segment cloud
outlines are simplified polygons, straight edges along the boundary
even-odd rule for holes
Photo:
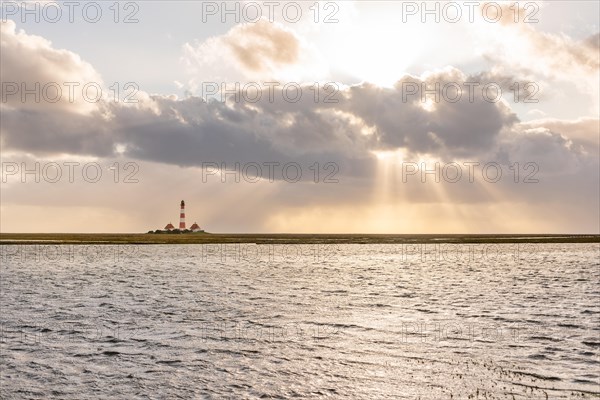
[[[488,150],[494,146],[495,139],[503,129],[509,128],[519,120],[505,102],[495,99],[495,94],[485,98],[482,88],[485,83],[474,88],[472,98],[464,82],[481,82],[480,77],[468,76],[456,69],[451,68],[440,72],[428,74],[423,77],[406,76],[400,79],[392,89],[383,88],[370,84],[364,84],[352,87],[348,91],[347,100],[340,105],[356,115],[375,128],[379,149],[388,150],[401,147],[412,153],[430,154],[446,158],[472,156]],[[453,92],[444,88],[458,88]]]
[[[597,77],[600,70],[600,61],[599,32],[583,40],[576,40],[565,34],[545,32],[537,28],[535,21],[525,22],[529,13],[525,11],[524,6],[531,7],[535,3],[529,3],[518,7],[518,16],[514,16],[514,4],[505,4],[501,5],[502,15],[499,27],[502,28],[500,34],[493,36],[501,38],[492,51],[485,55],[497,65],[497,69],[505,69],[515,73],[517,68],[521,71],[529,73],[533,72],[538,79],[542,76],[549,78],[572,80],[577,77],[588,76]],[[519,22],[513,22],[516,17]],[[529,17],[534,18],[535,13]]]
[[[305,64],[310,46],[306,46],[294,32],[278,23],[262,19],[257,22],[237,25],[230,29],[226,34],[209,38],[201,42],[189,43],[184,44],[182,60],[192,77],[190,85],[192,92],[197,90],[201,79],[206,80],[206,73],[210,76],[212,81],[229,82],[245,79],[273,78],[283,74],[293,72],[301,64]]]
[[[3,84],[3,91],[8,90],[8,85],[15,84],[17,92],[13,95],[5,93],[6,98],[2,98],[2,106],[18,107],[22,109],[32,110],[51,109],[85,114],[95,111],[97,107],[96,103],[84,99],[83,86],[90,83],[87,98],[91,100],[97,96],[94,87],[102,87],[102,78],[92,65],[82,60],[80,56],[68,50],[53,48],[51,42],[42,37],[28,34],[22,30],[18,31],[13,20],[0,21],[0,51],[2,55],[0,62],[0,78]],[[41,100],[36,103],[34,95],[27,95],[24,102],[22,96],[25,90],[35,89],[37,84],[39,88],[36,92]],[[70,83],[73,92],[66,83]],[[47,91],[42,90],[46,85]]]
[[[570,70],[581,68],[591,74],[598,73],[600,65],[598,42],[598,33],[582,41],[575,41],[568,36],[539,32],[532,29],[524,29],[528,34],[532,43],[535,52],[539,57],[543,58],[550,70],[560,71],[566,68]]]
[[[575,120],[568,120],[546,119],[531,121],[522,125],[526,128],[538,128],[545,129],[551,132],[559,133],[570,141],[572,149],[581,153],[593,155],[598,153],[600,142],[600,137],[598,133],[600,130],[600,120],[596,118],[582,118]]]
[[[104,157],[120,155],[134,159],[191,167],[201,166],[205,163],[296,162],[308,167],[314,163],[335,162],[340,168],[341,174],[349,177],[368,178],[378,163],[373,151],[401,149],[408,158],[424,156],[443,160],[503,156],[519,149],[522,157],[529,158],[523,148],[535,155],[536,146],[526,146],[526,138],[539,144],[556,144],[556,137],[546,135],[528,136],[515,114],[504,100],[491,101],[483,96],[481,87],[492,73],[468,75],[454,67],[418,76],[405,75],[391,89],[367,83],[337,89],[332,102],[316,101],[309,86],[302,86],[303,96],[296,102],[286,101],[282,85],[274,89],[274,102],[266,92],[256,101],[245,101],[241,95],[239,101],[207,102],[197,96],[181,99],[168,96],[147,96],[142,92],[139,104],[129,104],[100,101],[93,112],[72,117],[68,109],[30,109],[29,104],[15,104],[13,108],[3,110],[2,143],[5,149],[45,155],[62,153]],[[462,94],[456,101],[448,101],[447,97],[457,98],[444,89],[449,84],[458,84]],[[71,80],[68,71],[79,71],[71,67],[79,63],[60,63],[67,71],[56,72]],[[464,81],[480,83],[471,95],[464,85]],[[45,42],[46,53],[58,52]],[[561,151],[576,151],[573,147],[559,146]],[[68,60],[80,60],[78,56],[68,53]],[[43,73],[30,68],[30,73],[34,75]],[[19,39],[28,43],[28,35]],[[423,98],[435,101],[423,103]],[[503,76],[505,83],[511,80]],[[510,143],[522,143],[516,147]]]
[[[584,44],[591,48],[594,51],[596,51],[596,56],[600,50],[600,33],[596,33],[596,34],[590,36],[586,39],[584,40]]]
[[[231,50],[234,55],[236,60],[246,68],[255,71],[265,71],[275,67],[295,63],[299,60],[300,44],[298,38],[291,32],[280,26],[263,19],[256,23],[237,25],[226,35],[222,38],[224,44]]]

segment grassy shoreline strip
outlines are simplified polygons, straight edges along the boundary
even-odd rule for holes
[[[422,234],[418,235],[402,234],[218,234],[200,233],[178,234],[81,234],[59,233],[0,233],[0,245],[53,244],[121,244],[151,245],[156,244],[194,244],[217,243],[296,244],[417,244],[429,243],[433,244],[462,243],[466,244],[489,243],[600,243],[600,235],[583,234],[579,235],[537,234],[521,234],[517,235],[505,234],[472,234],[468,235],[454,234]]]

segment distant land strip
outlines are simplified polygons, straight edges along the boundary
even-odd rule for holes
[[[278,244],[388,244],[461,243],[466,244],[489,243],[600,243],[600,235],[588,234],[473,234],[222,234],[200,233],[172,234],[119,234],[109,233],[105,234],[67,233],[0,233],[0,245],[33,244],[127,244],[185,244],[230,243]]]

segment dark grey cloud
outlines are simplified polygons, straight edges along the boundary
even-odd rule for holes
[[[525,137],[515,115],[503,101],[490,102],[477,95],[472,102],[466,94],[457,102],[440,101],[424,109],[421,97],[421,83],[433,88],[434,82],[447,83],[456,71],[450,71],[447,76],[440,74],[424,80],[406,76],[393,88],[383,88],[368,84],[350,87],[338,93],[338,103],[316,103],[311,99],[292,104],[284,101],[269,102],[266,98],[254,103],[241,102],[237,103],[208,102],[194,97],[181,100],[157,96],[147,99],[136,105],[124,105],[120,103],[101,103],[95,112],[85,115],[60,110],[34,111],[17,108],[3,108],[2,134],[5,148],[40,154],[65,153],[105,157],[116,155],[117,145],[124,146],[125,156],[135,159],[185,166],[200,166],[204,163],[296,162],[308,167],[314,163],[335,162],[347,176],[367,177],[377,165],[373,151],[403,149],[409,157],[423,155],[446,160],[485,157],[512,149],[507,143],[517,143]],[[530,156],[539,156],[534,150],[544,143],[554,143],[555,138],[546,134],[537,134],[538,146],[532,146]],[[419,90],[410,96],[403,92],[406,83],[416,84]],[[573,152],[572,148],[563,146],[562,151]]]
[[[365,84],[351,88],[347,100],[342,106],[376,128],[377,132],[377,146],[385,150],[403,147],[413,153],[427,153],[443,157],[472,157],[487,151],[493,147],[496,139],[502,129],[509,128],[518,121],[516,116],[501,100],[496,100],[494,95],[483,96],[482,89],[484,83],[479,86],[471,85],[472,89],[464,83],[481,83],[480,77],[466,77],[453,70],[436,74],[423,79],[407,76],[398,81],[393,89],[381,88],[371,84]],[[424,99],[432,102],[429,108],[424,108]],[[432,89],[437,93],[429,93]]]

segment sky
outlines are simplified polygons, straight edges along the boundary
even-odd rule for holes
[[[208,232],[340,233],[600,233],[600,66],[599,3],[595,1],[496,2],[326,1],[271,2],[151,1],[92,2],[2,1],[0,64],[0,146],[2,166],[0,232],[147,232],[179,221],[179,201],[185,199],[188,226],[195,222]]]

